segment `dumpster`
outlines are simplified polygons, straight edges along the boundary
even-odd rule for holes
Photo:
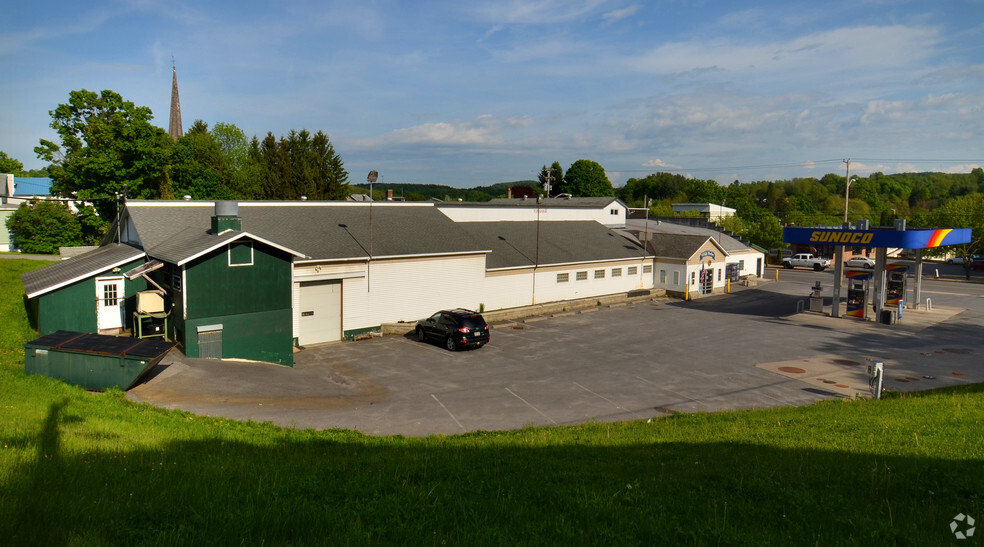
[[[114,387],[126,390],[134,385],[165,356],[174,344],[158,340],[120,337],[64,331],[58,331],[25,343],[25,372],[30,375],[36,374],[57,378],[90,390],[101,391]]]

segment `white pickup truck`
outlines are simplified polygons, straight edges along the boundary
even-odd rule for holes
[[[788,269],[796,267],[806,267],[811,268],[816,271],[822,271],[831,266],[830,259],[819,257],[809,253],[800,253],[788,258],[783,259],[783,266]]]

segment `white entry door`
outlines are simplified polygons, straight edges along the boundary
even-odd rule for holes
[[[300,283],[299,299],[300,307],[298,342],[301,346],[340,340],[342,333],[341,325],[342,291],[342,282],[338,280],[305,282]]]
[[[123,325],[124,299],[124,286],[123,277],[117,278],[97,278],[95,282],[96,286],[97,328],[99,332],[122,329]]]

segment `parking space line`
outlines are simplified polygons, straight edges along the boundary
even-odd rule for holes
[[[445,411],[458,426],[460,429],[464,430],[465,428],[440,400],[432,393],[432,397]]]
[[[697,404],[704,405],[702,401],[698,400],[676,391],[668,388],[663,385],[658,384],[650,380],[643,378],[639,376],[634,376],[638,379],[651,385],[657,386],[661,389]]]
[[[598,397],[613,405],[616,408],[640,418],[640,415],[624,407],[601,395],[585,387],[577,382],[573,382],[573,384],[581,389]]]
[[[542,412],[537,408],[533,405],[507,387],[505,389],[512,395],[524,403],[545,418],[555,425],[558,425],[558,422],[557,422]]]

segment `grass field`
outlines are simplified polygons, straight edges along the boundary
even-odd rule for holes
[[[984,389],[979,385],[870,400],[824,402],[806,407],[674,416],[661,420],[544,428],[423,438],[371,437],[348,431],[304,431],[197,416],[130,402],[118,391],[96,395],[45,377],[26,377],[23,371],[23,343],[35,337],[25,318],[19,274],[46,263],[0,259],[0,537],[5,545],[247,544],[252,545],[371,544],[458,545],[491,544],[804,545],[980,545],[983,534],[958,542],[949,527],[958,512],[984,519]]]

